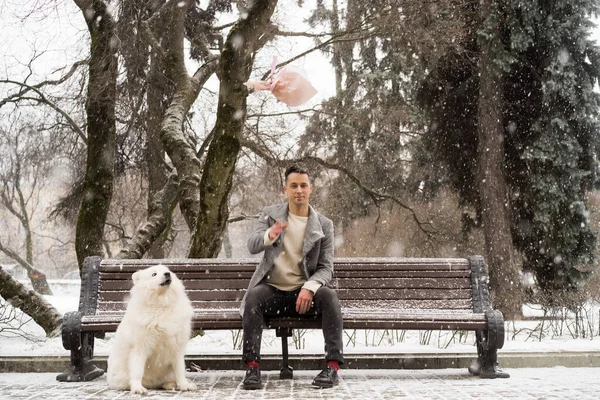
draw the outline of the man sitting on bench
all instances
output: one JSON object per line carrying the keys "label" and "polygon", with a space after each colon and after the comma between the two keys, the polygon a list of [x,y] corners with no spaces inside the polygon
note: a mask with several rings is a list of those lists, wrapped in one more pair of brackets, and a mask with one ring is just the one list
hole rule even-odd
{"label": "man sitting on bench", "polygon": [[261,338],[266,317],[288,315],[321,315],[325,347],[326,367],[317,375],[312,384],[322,388],[329,388],[339,384],[338,370],[343,361],[342,317],[337,293],[327,285],[333,277],[334,241],[333,222],[309,206],[309,199],[312,189],[308,171],[298,166],[292,166],[286,169],[284,192],[288,202],[266,207],[259,217],[256,228],[248,240],[248,249],[253,255],[264,251],[263,257],[251,279],[240,310],[243,318],[243,359],[247,367],[243,385],[246,390],[258,389],[262,387],[259,367]]}

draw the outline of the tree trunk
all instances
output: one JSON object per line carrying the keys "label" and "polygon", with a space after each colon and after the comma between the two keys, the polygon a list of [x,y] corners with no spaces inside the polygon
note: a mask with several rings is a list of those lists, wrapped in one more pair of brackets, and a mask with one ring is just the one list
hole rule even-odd
{"label": "tree trunk", "polygon": [[[38,293],[44,295],[52,295],[52,292],[48,284],[46,276],[44,273],[34,267],[33,254],[33,237],[30,222],[30,218],[28,214],[24,213],[26,221],[23,225],[24,227],[26,238],[26,259],[22,260],[15,252],[16,257],[11,257],[27,270],[27,275],[31,283],[34,290]],[[24,201],[21,207],[25,207]],[[24,212],[25,208],[23,208]]]}
{"label": "tree trunk", "polygon": [[212,133],[213,137],[207,153],[200,184],[199,211],[188,256],[193,258],[216,257],[220,251],[229,213],[228,202],[238,154],[241,147],[239,139],[242,133],[246,117],[246,101],[248,92],[243,84],[249,79],[254,59],[254,53],[259,45],[259,40],[265,31],[277,3],[277,0],[256,0],[249,9],[247,17],[239,20],[232,28],[222,51],[219,68],[220,88],[216,123]]}
{"label": "tree trunk", "polygon": [[[334,68],[335,80],[336,96],[341,96],[342,91],[343,71],[341,58],[340,53],[340,45],[335,43],[332,47],[332,60],[331,62]],[[339,18],[341,18],[338,8],[337,0],[333,0],[332,7],[332,11],[330,15],[330,22],[333,34],[340,34]]]}
{"label": "tree trunk", "polygon": [[27,271],[27,275],[32,284],[33,289],[40,294],[45,295],[52,295],[52,292],[48,284],[45,274],[37,269],[30,263],[26,260],[19,256],[20,255],[11,249],[6,247],[0,243],[0,251],[1,251],[20,265]]}
{"label": "tree trunk", "polygon": [[[168,68],[162,55],[153,50],[150,54],[150,65],[148,77],[147,107],[148,111],[146,135],[146,167],[148,174],[148,216],[151,220],[154,213],[153,209],[154,195],[163,189],[167,181],[167,172],[165,166],[165,151],[162,145],[160,136],[162,119],[173,97],[176,88],[175,84],[176,80],[172,75],[172,71]],[[170,13],[162,13],[153,24],[153,32],[156,38],[160,38],[160,47],[166,54],[170,42]],[[158,235],[148,250],[148,255],[152,258],[164,258],[164,236]]]}
{"label": "tree trunk", "polygon": [[[354,145],[356,133],[353,127],[349,127],[346,116],[351,114],[355,108],[355,100],[356,94],[359,89],[360,81],[355,71],[355,48],[358,42],[350,41],[342,41],[333,45],[333,51],[332,62],[338,62],[340,66],[335,66],[337,82],[339,69],[340,80],[345,77],[343,89],[340,84],[340,91],[336,93],[336,110],[342,110],[332,118],[336,134],[335,153],[335,160],[337,164],[355,165],[354,157],[357,152]],[[354,208],[358,205],[353,203],[352,196],[347,196],[354,184],[347,176],[342,174],[336,179],[333,199],[333,207],[342,210]],[[351,31],[357,29],[361,22],[358,6],[359,0],[348,0],[346,16],[346,30]],[[355,216],[341,212],[338,218],[340,233],[347,228]],[[340,16],[336,16],[331,18],[338,26],[332,25],[335,33],[339,33],[339,23],[335,20]],[[338,58],[336,61],[336,53]]]}
{"label": "tree trunk", "polygon": [[185,66],[184,43],[184,27],[185,15],[189,5],[185,2],[178,2],[172,12],[172,21],[170,25],[169,43],[167,43],[167,67],[171,72],[173,78],[176,83],[176,90],[162,120],[160,136],[162,144],[177,171],[179,182],[180,208],[190,232],[192,232],[198,214],[199,190],[200,177],[202,172],[201,162],[196,155],[196,150],[190,142],[183,131],[183,123],[187,113],[198,95],[199,90],[215,71],[218,65],[216,57],[210,59],[190,78]]}
{"label": "tree trunk", "polygon": [[55,337],[60,335],[62,320],[61,314],[40,295],[34,291],[26,289],[20,282],[15,280],[6,272],[0,266],[0,296],[6,300],[11,306],[19,309],[32,318],[46,333],[47,337]]}
{"label": "tree trunk", "polygon": [[91,52],[89,66],[89,78],[86,102],[88,140],[86,170],[84,181],[84,191],[77,219],[75,244],[78,262],[80,269],[86,257],[94,255],[103,256],[102,243],[105,223],[113,192],[114,167],[116,140],[115,106],[116,100],[117,60],[116,56],[118,40],[114,33],[115,25],[106,4],[99,0],[75,0],[76,4],[80,7],[87,23],[91,38]]}
{"label": "tree trunk", "polygon": [[481,0],[481,15],[486,31],[486,36],[481,38],[480,59],[479,65],[480,79],[478,114],[478,123],[477,178],[487,258],[490,276],[490,285],[494,300],[494,307],[502,311],[506,319],[512,319],[521,316],[522,294],[519,271],[515,263],[510,225],[510,203],[504,172],[504,138],[502,120],[502,74],[494,62],[501,47],[500,36],[499,14],[494,0]]}
{"label": "tree trunk", "polygon": [[166,184],[160,191],[156,193],[149,207],[149,217],[147,222],[140,228],[136,234],[121,251],[117,254],[116,258],[121,259],[141,259],[145,254],[161,235],[169,225],[178,192],[178,183],[176,175],[170,175]]}
{"label": "tree trunk", "polygon": [[231,242],[228,228],[226,226],[223,237],[224,237],[223,242],[223,249],[225,258],[232,258],[233,252],[233,247]]}

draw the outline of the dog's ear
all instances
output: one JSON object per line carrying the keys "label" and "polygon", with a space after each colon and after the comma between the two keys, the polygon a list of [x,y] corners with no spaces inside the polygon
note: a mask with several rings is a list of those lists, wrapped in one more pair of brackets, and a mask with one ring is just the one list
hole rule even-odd
{"label": "dog's ear", "polygon": [[140,279],[141,275],[141,270],[139,270],[132,274],[132,278],[134,283],[138,281]]}

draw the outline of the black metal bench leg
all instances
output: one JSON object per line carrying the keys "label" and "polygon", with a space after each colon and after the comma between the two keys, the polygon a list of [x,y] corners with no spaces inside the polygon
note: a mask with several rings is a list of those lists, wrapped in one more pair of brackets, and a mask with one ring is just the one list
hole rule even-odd
{"label": "black metal bench leg", "polygon": [[98,297],[99,279],[99,267],[101,262],[101,258],[97,256],[91,256],[84,260],[79,307],[78,311],[68,312],[63,316],[62,331],[62,339],[63,345],[66,350],[70,350],[71,354],[70,366],[68,370],[58,375],[56,379],[63,382],[69,382],[90,381],[102,375],[104,371],[93,364],[92,360],[93,356],[94,338],[93,333],[82,333],[82,319],[83,315],[94,315],[96,311],[96,306]]}
{"label": "black metal bench leg", "polygon": [[94,380],[104,374],[104,370],[100,369],[92,362],[93,352],[93,343],[94,339],[93,334],[86,334],[82,334],[82,346],[78,349],[71,349],[71,364],[68,370],[58,375],[56,380],[64,382],[77,382]]}
{"label": "black metal bench leg", "polygon": [[282,338],[282,368],[280,371],[280,379],[293,379],[293,368],[289,364],[288,339],[292,334],[292,328],[276,328],[276,336]]}
{"label": "black metal bench leg", "polygon": [[68,312],[63,318],[62,336],[63,346],[71,352],[71,357],[69,369],[56,377],[57,380],[63,382],[71,382],[90,381],[102,375],[104,371],[96,366],[92,361],[93,356],[94,338],[93,333],[81,333],[81,312]]}
{"label": "black metal bench leg", "polygon": [[504,326],[502,314],[498,311],[489,311],[485,313],[488,320],[488,331],[476,331],[478,358],[468,369],[471,374],[476,375],[483,379],[508,378],[511,376],[499,368],[497,357],[498,349],[502,347],[504,343]]}

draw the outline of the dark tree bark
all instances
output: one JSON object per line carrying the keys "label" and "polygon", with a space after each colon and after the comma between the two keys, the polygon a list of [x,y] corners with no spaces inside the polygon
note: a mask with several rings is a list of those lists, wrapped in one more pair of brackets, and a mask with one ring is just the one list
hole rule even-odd
{"label": "dark tree bark", "polygon": [[[151,210],[155,194],[165,186],[168,173],[160,137],[160,127],[163,116],[172,98],[175,88],[175,83],[170,75],[162,52],[166,51],[170,29],[170,17],[169,8],[151,0],[122,0],[117,33],[121,42],[120,51],[127,78],[125,87],[120,87],[120,96],[139,96],[142,112],[135,120],[133,125],[145,131],[143,152],[144,158],[142,167],[147,178],[148,190],[147,194],[148,218],[152,218]],[[163,236],[159,235],[147,251],[150,258],[163,258],[165,254]],[[161,52],[152,51],[144,35],[144,29],[149,29]]]}
{"label": "dark tree bark", "polygon": [[[202,171],[202,165],[196,154],[196,150],[183,131],[183,123],[187,113],[198,95],[200,89],[215,71],[218,65],[217,57],[209,57],[207,62],[190,77],[185,67],[184,58],[184,22],[189,3],[188,2],[173,3],[172,18],[170,26],[171,31],[167,45],[167,51],[164,55],[167,65],[176,84],[176,89],[173,98],[162,119],[160,136],[162,144],[177,171],[179,182],[180,208],[190,232],[192,232],[198,214],[199,192],[199,187]],[[154,42],[153,50],[162,53],[159,43]],[[151,42],[154,35],[148,32]]]}
{"label": "dark tree bark", "polygon": [[171,222],[172,212],[176,204],[176,200],[178,192],[178,183],[176,175],[170,175],[166,184],[160,191],[155,194],[149,208],[149,217],[147,222],[138,230],[136,234],[121,251],[117,254],[115,258],[122,259],[137,259],[142,258],[145,254],[162,234]]}
{"label": "dark tree bark", "polygon": [[200,184],[199,211],[189,252],[189,258],[216,257],[220,251],[229,213],[228,202],[236,163],[241,146],[239,138],[242,133],[246,117],[246,100],[248,92],[243,84],[249,78],[254,59],[254,53],[262,43],[261,38],[266,31],[272,14],[277,4],[277,0],[256,0],[248,11],[247,17],[238,21],[232,28],[222,51],[218,73],[220,84],[217,120],[212,132],[213,138],[208,150]]}
{"label": "dark tree bark", "polygon": [[481,17],[487,29],[487,37],[481,40],[479,68],[480,72],[480,82],[478,112],[478,124],[477,177],[487,260],[489,268],[490,284],[494,298],[494,307],[502,311],[506,319],[512,319],[521,316],[522,292],[519,272],[513,258],[514,251],[510,226],[510,203],[504,169],[504,135],[502,121],[502,73],[494,62],[501,48],[499,14],[494,0],[481,0]]}
{"label": "dark tree bark", "polygon": [[[148,216],[152,219],[154,197],[156,193],[162,190],[167,180],[167,171],[165,167],[165,151],[162,145],[160,136],[162,119],[172,99],[176,89],[175,78],[172,74],[172,70],[167,67],[166,60],[155,51],[151,51],[150,56],[150,65],[148,77],[147,107],[148,111],[146,137],[146,167],[148,174]],[[169,36],[174,33],[175,29],[170,29],[170,13],[161,13],[153,23],[153,32],[155,37],[161,38],[159,44],[164,53],[167,53],[169,45],[172,41]],[[161,258],[165,256],[163,235],[158,235],[148,250],[148,256],[154,258]]]}
{"label": "dark tree bark", "polygon": [[0,266],[0,296],[8,302],[14,307],[19,309],[32,318],[46,333],[47,337],[55,337],[59,335],[62,322],[62,315],[40,295],[34,291],[26,289],[20,282],[15,280],[6,272]]}
{"label": "dark tree bark", "polygon": [[114,168],[116,139],[115,108],[116,101],[117,55],[118,40],[115,35],[115,26],[112,16],[107,10],[107,4],[99,0],[74,0],[84,15],[91,36],[91,50],[89,66],[89,78],[86,103],[88,141],[87,146],[87,159],[83,195],[77,219],[75,244],[78,262],[80,269],[86,257],[94,255],[103,256],[102,243],[105,223],[113,191]]}
{"label": "dark tree bark", "polygon": [[[179,180],[179,205],[191,233],[197,228],[198,214],[223,216],[225,223],[219,226],[218,231],[206,232],[208,240],[217,242],[213,247],[220,250],[223,232],[228,215],[227,205],[232,177],[239,150],[238,136],[242,130],[245,118],[245,103],[247,92],[243,84],[249,77],[255,50],[263,45],[268,36],[265,31],[277,1],[263,1],[255,3],[248,13],[248,17],[241,20],[233,29],[220,57],[212,55],[207,50],[203,54],[206,63],[190,77],[187,72],[184,61],[184,47],[185,23],[191,3],[185,2],[165,4],[147,21],[141,23],[144,38],[152,49],[151,58],[155,64],[151,64],[150,74],[156,73],[156,93],[148,93],[148,108],[153,116],[161,115],[160,136],[162,145],[176,169]],[[220,69],[221,85],[219,110],[216,125],[206,142],[210,144],[207,160],[203,166],[195,146],[183,130],[183,124],[187,113],[205,82],[224,61],[228,65]],[[152,223],[162,213],[154,212],[149,221],[121,253],[125,257],[139,257],[147,250],[148,242],[156,239],[160,224]],[[210,182],[216,184],[218,201],[201,208],[201,177],[208,172]],[[162,161],[159,147],[154,145],[154,162]],[[164,113],[160,113],[164,97],[171,99]],[[156,28],[166,21],[169,29],[161,30]],[[244,46],[234,48],[239,38],[243,39]],[[225,165],[225,173],[218,173],[219,167]],[[175,85],[175,92],[170,94],[171,82]],[[158,209],[165,211],[164,205]],[[220,138],[215,143],[214,137]],[[220,210],[224,205],[225,211]]]}

